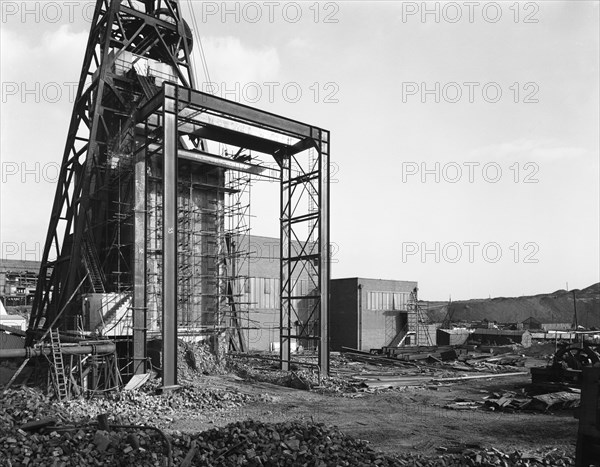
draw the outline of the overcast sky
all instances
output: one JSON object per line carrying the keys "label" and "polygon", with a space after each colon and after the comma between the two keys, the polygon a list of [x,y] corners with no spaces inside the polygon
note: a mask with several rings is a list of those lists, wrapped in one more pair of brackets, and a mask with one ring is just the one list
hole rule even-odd
{"label": "overcast sky", "polygon": [[[438,300],[534,294],[565,288],[582,288],[599,281],[599,10],[597,1],[541,2],[428,2],[330,2],[326,3],[260,2],[247,3],[193,2],[195,24],[187,0],[181,0],[184,16],[200,34],[213,90],[216,94],[331,130],[332,145],[331,238],[333,245],[333,276],[418,280],[422,299]],[[87,2],[8,2],[2,2],[0,58],[2,90],[0,159],[1,163],[0,231],[3,257],[40,259],[75,92],[93,9]],[[278,236],[278,185],[255,185],[253,234]],[[195,46],[198,87],[206,90],[206,74]]]}

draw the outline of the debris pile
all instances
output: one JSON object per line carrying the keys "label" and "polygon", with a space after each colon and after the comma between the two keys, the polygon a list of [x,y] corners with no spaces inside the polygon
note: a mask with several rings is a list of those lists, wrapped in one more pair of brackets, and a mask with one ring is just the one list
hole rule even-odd
{"label": "debris pile", "polygon": [[207,431],[186,440],[180,438],[173,444],[180,445],[185,440],[184,449],[188,449],[194,440],[198,451],[194,459],[195,465],[221,465],[225,466],[246,465],[314,465],[318,466],[339,465],[353,465],[374,464],[384,466],[394,465],[394,458],[375,451],[369,447],[367,442],[344,435],[336,427],[328,428],[322,424],[291,422],[268,424],[249,420],[232,424],[222,428]]}
{"label": "debris pile", "polygon": [[211,350],[207,344],[201,343],[178,341],[178,359],[177,372],[179,381],[193,381],[203,375],[214,374],[222,374],[226,373],[226,365],[223,359],[219,360]]}
{"label": "debris pile", "polygon": [[484,397],[482,401],[458,399],[443,407],[454,410],[464,410],[485,409],[494,411],[513,412],[521,410],[525,410],[535,412],[544,412],[570,409],[579,407],[580,403],[580,393],[574,387],[569,391],[563,391],[541,394],[527,394],[523,389],[521,392],[505,391],[501,393],[496,392]]}
{"label": "debris pile", "polygon": [[283,371],[278,369],[278,365],[273,365],[266,361],[255,358],[245,358],[233,357],[228,361],[229,369],[235,374],[244,379],[254,381],[264,382],[297,389],[308,390],[314,390],[318,392],[334,395],[346,390],[350,385],[348,381],[342,378],[321,376],[315,371],[305,368],[294,367],[292,371]]}
{"label": "debris pile", "polygon": [[[466,449],[459,453],[449,454],[454,449],[447,449],[447,453],[437,456],[405,455],[399,457],[394,465],[403,466],[442,467],[459,466],[464,467],[479,466],[531,467],[544,466],[563,467],[576,465],[574,459],[569,453],[556,449],[539,450],[535,452],[522,452],[516,451],[509,454],[494,448],[484,449]],[[441,447],[440,452],[445,450]]]}
{"label": "debris pile", "polygon": [[388,350],[386,355],[378,355],[353,349],[344,348],[343,354],[346,358],[356,362],[381,366],[401,367],[414,373],[422,373],[428,370],[439,373],[444,370],[451,371],[480,372],[502,373],[511,371],[519,372],[525,364],[526,357],[517,353],[517,346],[490,347],[488,353],[480,352],[465,348],[446,349],[442,347],[407,348]]}
{"label": "debris pile", "polygon": [[509,391],[502,394],[495,393],[491,396],[485,398],[485,406],[494,410],[512,411],[525,409],[535,411],[549,411],[550,409],[557,410],[574,408],[580,406],[580,393],[575,392],[563,391],[551,393],[534,395],[530,396]]}
{"label": "debris pile", "polygon": [[9,466],[23,465],[52,466],[56,465],[71,466],[93,465],[98,466],[162,466],[166,465],[185,466],[199,465],[208,466],[276,466],[280,465],[349,466],[360,465],[441,467],[458,465],[465,466],[497,465],[510,466],[571,466],[575,464],[570,454],[556,449],[506,453],[494,448],[438,448],[439,454],[427,456],[413,453],[391,456],[373,450],[367,442],[347,436],[334,427],[329,428],[322,424],[291,422],[271,424],[247,420],[197,434],[185,434],[176,432],[169,436],[139,426],[113,427],[103,430],[93,424],[78,426],[48,426],[39,431],[31,431],[26,427],[11,432],[1,431],[0,454]]}
{"label": "debris pile", "polygon": [[40,432],[28,432],[20,428],[10,433],[0,429],[0,457],[7,466],[81,466],[163,466],[166,457],[164,443],[154,431],[137,428],[132,428],[127,431],[112,431],[98,430],[97,426],[81,425],[65,427],[59,426],[47,428]]}
{"label": "debris pile", "polygon": [[85,423],[102,413],[108,412],[112,422],[123,424],[151,423],[155,426],[166,427],[171,423],[174,417],[195,417],[202,413],[224,411],[237,408],[253,400],[252,396],[235,391],[189,385],[159,396],[151,392],[158,387],[158,382],[150,381],[145,385],[143,390],[114,393],[109,393],[104,396],[90,399],[76,399],[60,402],[46,396],[39,389],[27,388],[12,389],[3,394],[0,403],[0,430],[14,430],[23,423],[42,418],[51,417],[62,423]]}
{"label": "debris pile", "polygon": [[509,354],[499,355],[491,355],[488,353],[476,353],[472,352],[458,359],[466,365],[472,367],[477,370],[494,371],[506,371],[506,368],[498,368],[507,366],[522,367],[525,365],[526,357],[520,355],[514,351]]}

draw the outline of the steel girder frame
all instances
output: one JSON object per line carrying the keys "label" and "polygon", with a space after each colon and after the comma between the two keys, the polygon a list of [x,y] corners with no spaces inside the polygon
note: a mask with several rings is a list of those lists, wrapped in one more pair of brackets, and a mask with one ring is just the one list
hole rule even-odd
{"label": "steel girder frame", "polygon": [[[116,122],[121,122],[125,103],[123,97],[114,85],[111,68],[119,55],[125,50],[140,56],[157,57],[162,62],[172,66],[182,84],[195,87],[194,78],[190,60],[191,34],[181,16],[178,0],[97,0],[92,21],[71,119],[58,182],[42,257],[40,272],[29,325],[28,346],[36,337],[36,331],[60,324],[61,315],[69,306],[85,277],[81,264],[83,242],[92,225],[102,223],[103,219],[92,218],[90,187],[94,178],[94,185],[102,184],[101,159],[106,152]],[[144,321],[144,304],[134,302],[134,321],[139,325]],[[145,361],[145,348],[138,346],[135,350],[139,361]],[[113,108],[108,104],[111,100],[123,109]],[[135,276],[134,281],[142,280],[138,272]],[[137,372],[145,371],[138,365]]]}
{"label": "steel girder frame", "polygon": [[[329,254],[329,131],[184,87],[165,83],[161,94],[157,94],[137,113],[138,124],[150,122],[159,130],[162,120],[164,138],[162,148],[165,159],[172,143],[167,143],[167,137],[173,130],[176,140],[185,135],[256,151],[273,157],[281,169],[280,190],[281,203],[280,208],[281,255],[280,272],[280,366],[287,370],[293,362],[291,355],[291,342],[295,339],[309,340],[317,343],[319,351],[317,367],[326,375],[329,370],[329,348],[328,344],[330,259]],[[252,171],[252,166],[203,152],[177,148],[178,157],[192,158],[202,163],[218,165],[225,168]],[[173,312],[163,308],[164,320],[176,323],[176,297],[171,296],[167,301],[173,305]],[[302,275],[308,274],[314,286],[303,292],[299,286]],[[300,203],[311,197],[314,207],[309,213],[300,213]],[[160,117],[161,109],[176,109],[176,122],[174,130],[167,111]],[[300,301],[308,305],[303,315],[299,316],[297,305]],[[299,333],[292,332],[294,321],[303,321]],[[314,160],[305,156],[309,150],[315,150],[318,156]],[[173,328],[169,339],[176,343],[176,329]],[[172,359],[164,358],[165,365],[175,365]],[[149,148],[158,149],[156,144],[148,143]],[[171,374],[174,369],[164,368],[165,373]],[[312,328],[307,328],[306,323],[312,323]],[[300,225],[305,232],[299,232]],[[166,220],[163,228],[167,229]]]}
{"label": "steel girder frame", "polygon": [[163,85],[164,99],[162,118],[163,122],[163,165],[162,188],[163,192],[162,229],[162,243],[163,247],[162,260],[162,306],[163,390],[176,386],[177,382],[177,310],[178,302],[177,289],[178,285],[177,254],[178,249],[177,242],[177,190],[178,174],[177,170],[178,148],[177,113],[178,106],[176,88],[167,82]]}
{"label": "steel girder frame", "polygon": [[298,144],[282,162],[281,173],[280,227],[281,231],[280,257],[281,303],[280,326],[281,331],[280,350],[282,369],[289,370],[292,362],[292,344],[295,340],[297,345],[303,341],[318,344],[318,368],[326,375],[329,371],[329,349],[328,345],[329,325],[329,288],[330,274],[329,239],[329,131],[317,129],[310,144],[317,154],[316,158],[309,157],[307,144]]}

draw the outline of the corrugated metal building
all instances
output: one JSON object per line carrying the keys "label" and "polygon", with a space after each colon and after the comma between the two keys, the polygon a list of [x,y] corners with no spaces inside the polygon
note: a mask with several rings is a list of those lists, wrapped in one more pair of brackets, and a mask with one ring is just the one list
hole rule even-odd
{"label": "corrugated metal building", "polygon": [[[238,271],[249,276],[244,289],[239,299],[240,309],[248,311],[240,314],[242,323],[242,331],[250,351],[260,351],[275,350],[279,348],[280,309],[280,242],[278,238],[251,235],[245,243],[240,245],[240,250],[248,252],[249,258],[247,270]],[[298,280],[298,289],[293,295],[308,295],[311,282],[305,271],[305,278]],[[302,317],[304,310],[308,316],[308,310],[300,301],[294,305]]]}

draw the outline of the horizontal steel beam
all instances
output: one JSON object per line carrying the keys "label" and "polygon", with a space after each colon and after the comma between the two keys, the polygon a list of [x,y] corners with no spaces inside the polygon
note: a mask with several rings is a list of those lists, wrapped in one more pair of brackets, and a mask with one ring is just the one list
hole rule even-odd
{"label": "horizontal steel beam", "polygon": [[[246,149],[254,150],[266,154],[274,154],[287,147],[287,145],[264,138],[253,135],[208,124],[204,124],[189,134],[202,138],[216,141]],[[185,124],[179,128],[180,133],[185,132]]]}
{"label": "horizontal steel beam", "polygon": [[246,122],[258,125],[262,127],[278,133],[282,133],[302,138],[306,138],[313,137],[319,130],[311,125],[306,124],[271,113],[198,91],[183,87],[178,87],[179,94],[178,98],[181,105],[188,104],[198,108],[215,112]]}
{"label": "horizontal steel beam", "polygon": [[[259,174],[263,172],[266,168],[256,165],[242,162],[229,159],[201,151],[194,151],[179,149],[177,152],[179,158],[215,166],[227,169],[234,170],[246,173]],[[160,145],[152,143],[147,146],[152,151],[157,151],[161,149]]]}

